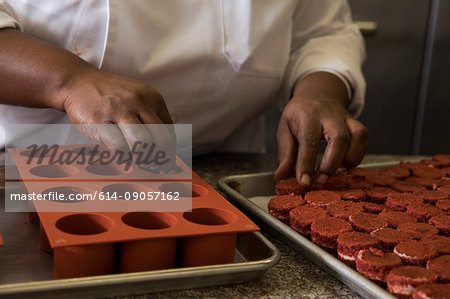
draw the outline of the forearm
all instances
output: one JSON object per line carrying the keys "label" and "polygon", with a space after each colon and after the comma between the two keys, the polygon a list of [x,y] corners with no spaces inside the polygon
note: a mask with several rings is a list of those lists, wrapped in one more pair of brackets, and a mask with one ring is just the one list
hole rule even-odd
{"label": "forearm", "polygon": [[95,71],[95,68],[75,55],[65,50],[31,37],[15,29],[2,29],[0,32],[0,103],[11,105],[15,105],[38,108],[54,108],[63,111],[64,97],[63,89],[70,83],[73,77],[84,72]]}

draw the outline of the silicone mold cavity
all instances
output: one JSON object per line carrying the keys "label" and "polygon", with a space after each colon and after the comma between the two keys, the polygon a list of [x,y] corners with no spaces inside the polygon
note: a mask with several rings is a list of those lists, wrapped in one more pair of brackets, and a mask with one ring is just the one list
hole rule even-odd
{"label": "silicone mold cavity", "polygon": [[159,190],[166,193],[169,192],[177,192],[181,195],[179,196],[187,198],[192,197],[192,198],[204,196],[208,194],[208,190],[200,185],[194,184],[184,183],[167,183],[160,186]]}
{"label": "silicone mold cavity", "polygon": [[63,178],[72,176],[76,175],[79,171],[77,168],[69,165],[42,165],[34,167],[29,172],[35,176],[45,178]]}
{"label": "silicone mold cavity", "polygon": [[70,234],[81,235],[88,235],[104,233],[110,229],[114,226],[114,222],[109,218],[102,215],[94,214],[72,214],[64,217],[58,220],[55,224],[57,228],[63,232]]}
{"label": "silicone mold cavity", "polygon": [[214,208],[199,208],[191,210],[193,212],[186,212],[183,214],[184,218],[191,222],[198,224],[205,225],[223,225],[230,224],[236,221],[237,217],[235,214],[230,212],[226,210]]}

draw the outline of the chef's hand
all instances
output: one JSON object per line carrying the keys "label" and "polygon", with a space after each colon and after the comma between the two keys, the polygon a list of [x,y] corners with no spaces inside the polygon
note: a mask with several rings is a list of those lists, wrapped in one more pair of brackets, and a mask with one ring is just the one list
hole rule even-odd
{"label": "chef's hand", "polygon": [[[38,108],[52,108],[66,112],[73,124],[82,124],[76,128],[88,137],[104,144],[112,150],[119,149],[125,151],[132,148],[139,141],[141,145],[154,142],[162,148],[167,148],[171,151],[175,149],[175,135],[172,125],[153,127],[142,124],[172,124],[172,120],[162,97],[158,92],[141,82],[133,79],[101,71],[86,62],[70,52],[27,35],[16,29],[0,29],[0,103]],[[107,126],[98,126],[93,124],[112,124]],[[144,147],[135,149],[145,152]],[[173,152],[168,152],[170,156],[175,157]]]}
{"label": "chef's hand", "polygon": [[[309,185],[314,182],[320,184],[325,184],[330,175],[334,174],[340,168],[349,169],[358,165],[363,158],[367,147],[367,130],[361,123],[350,116],[346,109],[348,94],[343,82],[333,74],[325,72],[315,72],[304,77],[296,85],[293,96],[283,111],[277,133],[278,145],[278,156],[279,166],[275,173],[275,179],[285,178],[295,173],[298,182],[302,185]],[[327,145],[318,169],[315,170],[316,159],[319,148],[321,137],[327,141]]]}

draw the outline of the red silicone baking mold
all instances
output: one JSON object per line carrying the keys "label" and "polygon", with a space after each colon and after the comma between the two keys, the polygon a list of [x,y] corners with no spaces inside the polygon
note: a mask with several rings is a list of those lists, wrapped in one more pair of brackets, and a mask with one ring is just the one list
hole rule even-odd
{"label": "red silicone baking mold", "polygon": [[[133,166],[127,171],[111,165],[55,165],[37,164],[35,158],[28,164],[29,149],[8,149],[16,164],[27,192],[41,193],[50,189],[62,192],[79,192],[88,193],[97,190],[109,191],[138,190],[158,190],[162,192],[180,192],[181,199],[186,198],[192,199],[192,210],[187,209],[183,212],[153,212],[145,210],[146,206],[137,202],[134,211],[118,212],[86,212],[82,210],[86,202],[66,203],[47,201],[35,201],[34,206],[39,216],[30,212],[30,222],[40,223],[40,245],[43,250],[54,254],[54,278],[64,278],[106,274],[118,272],[130,272],[216,264],[230,263],[234,260],[236,233],[260,230],[257,226],[190,169],[178,157],[175,173],[164,176],[164,180],[160,180],[161,176]],[[70,210],[62,212],[46,212],[51,205],[67,205]],[[82,145],[60,147],[61,150],[78,148]],[[111,201],[106,203],[113,208],[121,201]]]}
{"label": "red silicone baking mold", "polygon": [[3,244],[3,240],[1,234],[0,235],[0,247],[3,246],[4,242]]}

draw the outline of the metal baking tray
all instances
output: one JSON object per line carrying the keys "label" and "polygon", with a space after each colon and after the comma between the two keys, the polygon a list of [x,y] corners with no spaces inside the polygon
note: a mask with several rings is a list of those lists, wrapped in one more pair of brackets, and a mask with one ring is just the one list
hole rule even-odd
{"label": "metal baking tray", "polygon": [[[273,172],[227,176],[219,180],[218,186],[236,206],[247,212],[255,221],[261,227],[271,231],[284,242],[289,246],[300,253],[365,298],[397,298],[360,274],[359,273],[313,243],[291,228],[268,213],[267,205],[271,197],[275,197],[275,186],[276,182],[273,177]],[[392,166],[398,164],[398,162],[386,162],[382,163],[361,165],[361,167],[378,168]]]}
{"label": "metal baking tray", "polygon": [[27,213],[7,213],[2,210],[4,206],[3,194],[0,198],[0,228],[5,244],[0,249],[0,297],[15,298],[45,298],[58,296],[87,298],[126,295],[195,288],[209,286],[248,282],[260,278],[267,269],[275,265],[280,260],[280,251],[259,232],[243,233],[238,233],[234,264],[229,264],[142,272],[53,280],[53,257],[39,249],[39,226],[29,223]]}

